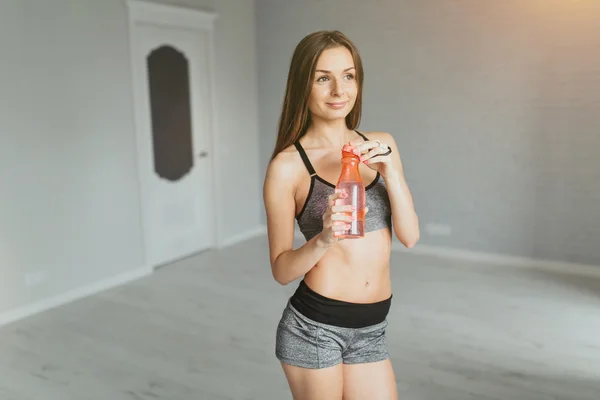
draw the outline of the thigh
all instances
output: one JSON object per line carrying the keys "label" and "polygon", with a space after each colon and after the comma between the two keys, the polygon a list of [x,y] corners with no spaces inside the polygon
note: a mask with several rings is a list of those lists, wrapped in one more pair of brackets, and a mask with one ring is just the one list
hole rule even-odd
{"label": "thigh", "polygon": [[343,376],[343,365],[339,364],[331,367],[318,369],[311,369],[290,365],[282,362],[282,366],[290,387],[294,400],[342,400],[342,394],[344,381]]}
{"label": "thigh", "polygon": [[317,324],[313,321],[308,319],[291,307],[287,307],[284,311],[276,331],[276,356],[282,364],[309,369],[323,369],[332,367],[342,363],[342,349],[344,344],[343,337],[336,332],[335,327],[330,328]]}
{"label": "thigh", "polygon": [[358,364],[343,364],[343,400],[361,400],[365,399],[374,400],[397,400],[398,396],[395,376],[390,359],[387,359],[382,361]]}
{"label": "thigh", "polygon": [[373,363],[385,360],[389,358],[386,340],[386,329],[389,322],[383,321],[382,323],[367,327],[357,329],[348,345],[344,350],[343,355],[343,362],[346,364],[358,364]]}

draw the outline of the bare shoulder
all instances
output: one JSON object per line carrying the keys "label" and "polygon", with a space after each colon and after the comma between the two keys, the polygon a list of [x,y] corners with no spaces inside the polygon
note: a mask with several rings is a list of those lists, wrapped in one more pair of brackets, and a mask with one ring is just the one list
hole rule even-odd
{"label": "bare shoulder", "polygon": [[293,145],[283,150],[272,159],[268,164],[265,179],[265,187],[273,187],[277,190],[289,189],[293,192],[304,168],[303,164],[296,149]]}

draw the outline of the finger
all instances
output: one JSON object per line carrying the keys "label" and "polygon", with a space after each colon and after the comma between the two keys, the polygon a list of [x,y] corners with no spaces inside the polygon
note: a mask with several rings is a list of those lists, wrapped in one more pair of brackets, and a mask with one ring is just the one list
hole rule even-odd
{"label": "finger", "polygon": [[354,206],[350,205],[335,205],[331,207],[331,211],[334,213],[350,212],[354,211]]}
{"label": "finger", "polygon": [[391,158],[388,156],[377,156],[372,158],[364,160],[363,163],[368,164],[383,163],[381,162],[386,163],[391,162]]}
{"label": "finger", "polygon": [[342,198],[346,198],[348,195],[345,191],[337,189],[336,190],[333,194],[329,195],[328,200],[329,207],[331,207],[336,204],[335,203],[336,200]]}
{"label": "finger", "polygon": [[330,195],[329,196],[329,200],[332,201],[336,200],[340,198],[348,196],[346,195],[348,194],[344,191],[337,189],[336,188],[335,192]]}
{"label": "finger", "polygon": [[337,226],[342,226],[342,227],[347,225],[349,224],[345,221],[341,220],[336,220],[332,221],[332,227]]}
{"label": "finger", "polygon": [[344,214],[334,214],[331,216],[331,220],[334,221],[344,221],[351,222],[355,219],[352,215]]}
{"label": "finger", "polygon": [[388,151],[387,149],[382,146],[377,146],[377,147],[370,150],[366,155],[362,155],[361,157],[361,161],[372,158],[378,155],[381,155]]}
{"label": "finger", "polygon": [[342,232],[346,231],[350,229],[350,225],[346,224],[337,224],[333,226],[332,226],[331,230],[334,232]]}
{"label": "finger", "polygon": [[351,142],[351,145],[357,148],[361,153],[366,152],[374,148],[379,147],[379,143],[375,141],[366,141],[362,140],[364,141],[355,141]]}
{"label": "finger", "polygon": [[360,161],[364,161],[369,159],[377,155],[378,153],[375,148],[375,150],[370,151],[365,154],[361,155],[360,160]]}
{"label": "finger", "polygon": [[349,144],[354,148],[359,151],[361,150],[361,144],[365,142],[364,141],[360,141],[356,140],[358,141],[350,141]]}

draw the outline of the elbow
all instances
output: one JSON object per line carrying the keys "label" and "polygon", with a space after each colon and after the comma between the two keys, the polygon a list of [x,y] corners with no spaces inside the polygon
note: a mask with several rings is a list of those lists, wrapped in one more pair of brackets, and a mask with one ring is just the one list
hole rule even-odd
{"label": "elbow", "polygon": [[271,261],[271,267],[273,279],[282,286],[285,286],[295,281],[296,277],[294,277],[290,270],[290,264],[286,255],[292,250],[287,250],[272,258]]}
{"label": "elbow", "polygon": [[418,230],[412,234],[409,235],[405,234],[397,234],[396,236],[399,241],[407,248],[410,249],[414,248],[420,239],[420,234]]}
{"label": "elbow", "polygon": [[273,278],[276,282],[282,286],[286,286],[287,285],[291,282],[287,277],[283,276],[278,268],[276,263],[272,263],[271,266],[272,274]]}
{"label": "elbow", "polygon": [[418,239],[409,240],[407,239],[399,239],[400,241],[406,248],[411,249],[415,247],[418,241]]}
{"label": "elbow", "polygon": [[411,249],[417,245],[415,244],[419,241],[418,240],[415,240],[411,241],[404,241],[402,242],[405,247],[409,249]]}
{"label": "elbow", "polygon": [[419,219],[415,214],[411,222],[407,221],[403,224],[399,223],[397,224],[393,224],[394,229],[394,233],[396,237],[406,248],[410,249],[414,248],[420,239],[420,232]]}
{"label": "elbow", "polygon": [[274,280],[279,284],[283,286],[287,285],[286,284],[285,280],[283,280],[281,276],[275,272],[275,270],[273,267],[272,271],[272,275]]}
{"label": "elbow", "polygon": [[276,282],[282,286],[287,286],[291,281],[275,274],[273,274],[273,277]]}

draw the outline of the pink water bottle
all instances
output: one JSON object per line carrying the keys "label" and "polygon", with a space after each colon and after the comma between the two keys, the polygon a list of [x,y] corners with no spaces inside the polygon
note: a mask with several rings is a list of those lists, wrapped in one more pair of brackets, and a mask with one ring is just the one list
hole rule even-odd
{"label": "pink water bottle", "polygon": [[350,229],[342,232],[336,237],[349,239],[354,238],[360,238],[364,237],[365,231],[365,210],[366,204],[365,187],[359,171],[360,160],[359,153],[353,146],[346,144],[342,149],[342,170],[336,186],[336,191],[345,191],[347,195],[344,199],[338,199],[336,204],[354,206],[354,211],[347,214],[355,216],[353,220],[349,223]]}

